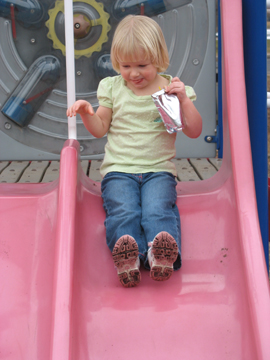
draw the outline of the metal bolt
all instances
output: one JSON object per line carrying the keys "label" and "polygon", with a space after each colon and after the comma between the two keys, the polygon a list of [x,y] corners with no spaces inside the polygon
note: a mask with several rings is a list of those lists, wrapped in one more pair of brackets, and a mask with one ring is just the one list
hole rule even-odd
{"label": "metal bolt", "polygon": [[10,130],[12,126],[10,123],[6,122],[4,126],[6,128],[4,129]]}
{"label": "metal bolt", "polygon": [[206,141],[208,142],[212,142],[213,138],[212,136],[207,136]]}
{"label": "metal bolt", "polygon": [[74,27],[77,29],[81,28],[80,27],[80,24],[79,23],[75,23]]}
{"label": "metal bolt", "polygon": [[195,66],[199,65],[200,62],[199,59],[195,59],[194,58],[193,63]]}
{"label": "metal bolt", "polygon": [[31,44],[33,44],[37,41],[36,40],[35,38],[31,38],[30,40]]}
{"label": "metal bolt", "polygon": [[84,150],[84,146],[82,145],[80,145],[80,152],[83,152]]}
{"label": "metal bolt", "polygon": [[77,71],[77,75],[80,76],[81,75],[81,71]]}

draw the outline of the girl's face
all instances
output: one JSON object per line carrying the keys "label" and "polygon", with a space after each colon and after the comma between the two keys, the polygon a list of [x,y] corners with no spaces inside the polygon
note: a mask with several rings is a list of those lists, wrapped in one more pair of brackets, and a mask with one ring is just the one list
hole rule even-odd
{"label": "girl's face", "polygon": [[145,91],[149,86],[149,90],[155,82],[157,78],[157,69],[150,60],[132,61],[128,61],[119,62],[120,72],[122,76],[127,83],[129,88],[137,93],[141,90]]}

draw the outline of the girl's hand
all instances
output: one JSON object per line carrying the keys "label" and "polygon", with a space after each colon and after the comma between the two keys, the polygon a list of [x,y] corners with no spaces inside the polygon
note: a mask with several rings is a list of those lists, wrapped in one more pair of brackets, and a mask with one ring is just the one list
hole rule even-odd
{"label": "girl's hand", "polygon": [[68,117],[71,117],[76,115],[77,114],[83,115],[88,114],[92,116],[94,115],[94,111],[90,103],[84,100],[77,100],[72,106],[68,108],[66,113]]}
{"label": "girl's hand", "polygon": [[187,136],[191,138],[195,138],[199,137],[202,131],[202,120],[201,116],[196,108],[193,103],[186,94],[185,87],[184,83],[178,78],[173,78],[170,85],[165,87],[165,91],[169,94],[175,94],[178,98],[181,104],[181,108],[185,121],[185,127],[182,132]]}
{"label": "girl's hand", "polygon": [[188,98],[186,94],[184,82],[180,81],[180,79],[176,77],[172,79],[171,84],[165,87],[165,91],[169,94],[175,94],[178,98],[180,102],[180,103],[186,99],[187,98]]}

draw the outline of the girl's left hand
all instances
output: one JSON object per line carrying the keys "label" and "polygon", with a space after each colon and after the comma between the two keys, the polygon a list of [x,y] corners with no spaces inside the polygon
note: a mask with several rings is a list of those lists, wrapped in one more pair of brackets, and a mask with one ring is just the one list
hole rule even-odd
{"label": "girl's left hand", "polygon": [[165,87],[165,91],[169,94],[175,94],[178,98],[180,102],[184,101],[187,97],[184,83],[178,78],[176,77],[172,79],[171,84]]}

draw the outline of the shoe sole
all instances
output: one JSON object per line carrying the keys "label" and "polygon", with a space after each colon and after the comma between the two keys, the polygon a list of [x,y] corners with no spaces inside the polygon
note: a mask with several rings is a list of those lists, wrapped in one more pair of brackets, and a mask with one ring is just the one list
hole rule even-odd
{"label": "shoe sole", "polygon": [[178,256],[178,248],[177,244],[175,240],[171,235],[166,232],[160,232],[155,238],[152,244],[151,250],[154,257],[154,264],[150,271],[150,276],[153,280],[158,281],[165,281],[169,279],[172,275],[174,270],[173,269],[173,264],[176,260]]}
{"label": "shoe sole", "polygon": [[125,235],[119,238],[114,247],[112,254],[113,260],[118,272],[118,277],[121,284],[125,287],[132,287],[136,286],[140,283],[141,277],[139,269],[137,267],[136,263],[138,256],[139,252],[138,250],[138,246],[134,238],[128,235]]}

